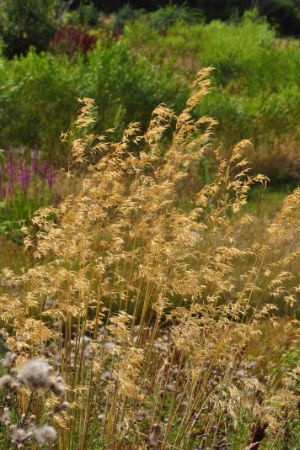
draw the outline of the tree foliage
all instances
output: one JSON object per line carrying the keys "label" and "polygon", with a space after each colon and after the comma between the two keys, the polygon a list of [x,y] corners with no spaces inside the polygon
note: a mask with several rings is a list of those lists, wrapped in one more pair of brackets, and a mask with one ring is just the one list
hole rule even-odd
{"label": "tree foliage", "polygon": [[8,0],[3,3],[1,14],[0,31],[3,42],[3,54],[9,58],[11,58],[16,55],[26,54],[29,48],[33,45],[39,51],[46,50],[55,32],[56,26],[54,15],[55,4],[54,0]]}

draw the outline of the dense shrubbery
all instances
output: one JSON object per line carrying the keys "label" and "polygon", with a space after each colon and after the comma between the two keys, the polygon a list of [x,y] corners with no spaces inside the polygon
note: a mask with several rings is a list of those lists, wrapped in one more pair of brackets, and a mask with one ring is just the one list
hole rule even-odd
{"label": "dense shrubbery", "polygon": [[[219,121],[220,126],[216,136],[226,147],[230,147],[235,140],[244,137],[250,138],[255,145],[255,149],[267,153],[277,140],[276,147],[279,152],[278,139],[293,141],[291,161],[294,166],[292,170],[290,164],[284,165],[279,157],[277,162],[281,165],[274,168],[273,162],[276,151],[272,151],[269,168],[265,164],[264,169],[271,178],[298,178],[299,159],[296,155],[296,150],[299,140],[299,129],[298,112],[300,108],[300,47],[298,41],[285,41],[276,39],[275,33],[264,20],[253,21],[253,15],[246,14],[243,23],[237,24],[214,21],[207,25],[203,24],[188,26],[178,23],[169,28],[166,35],[161,35],[141,21],[126,27],[124,39],[129,47],[139,54],[147,53],[158,64],[162,61],[170,60],[174,63],[178,72],[189,78],[201,67],[210,65],[214,67],[212,90],[199,107],[202,114],[208,114]],[[290,150],[286,148],[286,159]],[[282,167],[282,175],[278,174]]]}
{"label": "dense shrubbery", "polygon": [[122,42],[108,44],[104,42],[93,51],[88,53],[86,59],[79,55],[71,64],[67,56],[59,55],[54,57],[50,54],[38,55],[31,51],[27,56],[13,61],[1,60],[0,75],[1,86],[0,95],[0,120],[1,128],[0,137],[2,146],[25,144],[42,146],[52,160],[63,160],[58,153],[59,136],[61,131],[67,129],[77,110],[77,97],[94,97],[99,121],[99,132],[112,127],[119,133],[123,126],[131,120],[138,120],[145,124],[150,117],[154,105],[164,102],[177,110],[182,106],[188,91],[181,77],[172,75],[171,67],[164,66],[160,70],[145,58],[134,59],[131,53]]}
{"label": "dense shrubbery", "polygon": [[[106,30],[97,29],[91,36],[79,30],[72,36],[68,28],[61,28],[57,35],[55,51],[66,52],[71,57],[71,61],[64,55],[42,54],[38,55],[32,50],[27,56],[9,62],[2,58],[0,70],[0,137],[2,146],[35,145],[42,146],[52,160],[64,161],[64,156],[60,154],[58,137],[61,130],[68,128],[77,110],[76,97],[94,97],[100,125],[96,131],[101,132],[108,128],[115,128],[117,136],[130,120],[138,120],[144,125],[148,121],[154,106],[162,101],[179,112],[189,93],[188,82],[202,66],[214,66],[212,90],[199,107],[199,113],[211,115],[220,122],[216,139],[229,149],[233,142],[244,137],[250,138],[255,145],[255,169],[260,170],[259,163],[268,176],[279,181],[298,179],[299,161],[297,150],[299,139],[299,124],[296,116],[300,108],[300,49],[298,41],[277,40],[274,32],[264,20],[249,12],[245,14],[243,21],[227,23],[216,21],[209,23],[185,24],[186,15],[190,14],[190,22],[196,18],[187,7],[170,6],[152,14],[147,18],[140,17],[134,22],[128,23],[119,39],[115,38]],[[128,7],[109,25],[116,30],[123,26],[125,18],[136,17],[132,9]],[[98,43],[94,50],[81,56],[95,44],[96,38]]]}
{"label": "dense shrubbery", "polygon": [[204,17],[200,9],[194,9],[190,8],[185,5],[178,6],[170,4],[167,7],[158,9],[158,10],[150,14],[150,18],[149,25],[160,31],[166,30],[170,26],[178,22],[184,23],[191,24],[204,21]]}
{"label": "dense shrubbery", "polygon": [[93,0],[93,3],[101,10],[109,13],[117,11],[129,3],[133,8],[144,8],[149,11],[154,11],[161,7],[168,8],[168,5],[179,6],[185,5],[191,8],[196,8],[203,12],[204,16],[208,22],[215,19],[226,20],[234,19],[238,21],[246,10],[256,7],[260,16],[266,16],[271,24],[276,26],[277,30],[284,35],[299,35],[300,31],[300,9],[298,0],[256,0],[254,3],[253,0],[246,0],[242,1],[236,0],[188,0],[184,2],[183,0],[173,0],[170,4],[170,0],[132,0],[128,3],[128,0],[117,0],[113,2],[105,0]]}
{"label": "dense shrubbery", "polygon": [[25,54],[29,50],[30,46],[35,46],[38,51],[46,50],[55,32],[56,24],[52,14],[53,12],[54,0],[6,0],[1,8],[0,35],[3,40],[3,54],[9,58],[11,58],[15,55]]}

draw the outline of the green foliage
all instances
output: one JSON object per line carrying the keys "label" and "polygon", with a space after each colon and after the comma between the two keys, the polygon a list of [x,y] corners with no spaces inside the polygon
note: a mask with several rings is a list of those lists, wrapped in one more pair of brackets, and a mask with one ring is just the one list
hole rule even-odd
{"label": "green foliage", "polygon": [[76,14],[78,18],[78,20],[88,25],[93,26],[97,24],[99,16],[99,12],[92,2],[88,2],[90,3],[81,3],[76,11]]}
{"label": "green foliage", "polygon": [[0,151],[0,234],[19,244],[23,243],[23,234],[21,230],[22,227],[29,224],[29,220],[37,209],[51,204],[52,199],[51,190],[54,180],[53,171],[52,166],[47,167],[47,162],[43,160],[43,169],[38,163],[36,150],[33,152],[34,156],[29,166],[24,165],[24,160],[20,157],[17,161],[13,159],[11,151],[7,151],[7,157],[2,149]]}
{"label": "green foliage", "polygon": [[11,58],[15,55],[25,54],[32,45],[39,51],[46,50],[55,32],[56,26],[52,13],[53,13],[55,4],[54,0],[8,0],[3,3],[1,14],[0,34],[3,40],[3,54],[9,58]]}
{"label": "green foliage", "polygon": [[[210,65],[215,68],[214,74],[215,84],[225,87],[229,84],[236,90],[242,91],[252,96],[259,91],[277,91],[292,84],[300,86],[298,74],[300,69],[300,49],[298,41],[288,40],[284,41],[277,39],[275,33],[266,22],[261,20],[253,22],[250,16],[246,13],[243,22],[238,24],[214,21],[209,24],[196,24],[187,26],[179,22],[168,28],[166,37],[146,29],[148,23],[140,22],[126,28],[125,35],[128,45],[137,48],[144,49],[157,59],[177,57],[182,58],[196,58],[198,67]],[[182,65],[181,69],[186,73],[186,66]]]}
{"label": "green foliage", "polygon": [[203,21],[204,17],[202,11],[198,9],[189,8],[186,4],[178,5],[170,3],[167,7],[160,8],[156,11],[150,14],[150,25],[156,29],[160,31],[178,22],[183,22],[191,24]]}
{"label": "green foliage", "polygon": [[171,65],[164,65],[159,72],[156,66],[144,58],[134,59],[131,53],[122,42],[116,43],[108,43],[104,42],[99,45],[84,58],[80,55],[71,63],[65,55],[54,56],[47,54],[38,55],[33,50],[25,57],[12,61],[1,60],[0,69],[0,120],[1,128],[0,135],[2,146],[16,146],[20,144],[41,146],[47,152],[47,158],[58,163],[65,162],[66,155],[62,155],[59,137],[61,132],[69,127],[78,109],[77,98],[89,97],[95,99],[100,124],[96,131],[102,132],[108,128],[116,128],[116,135],[120,136],[123,126],[133,120],[139,121],[143,124],[147,123],[155,105],[164,102],[179,111],[187,96],[188,88],[183,82],[182,77],[173,75]]}
{"label": "green foliage", "polygon": [[[300,138],[298,115],[300,108],[300,47],[298,41],[277,39],[275,33],[263,19],[255,20],[255,13],[246,13],[243,21],[239,23],[214,21],[209,24],[198,24],[187,26],[182,23],[177,23],[168,28],[166,35],[162,35],[142,21],[126,27],[124,41],[139,54],[147,53],[158,64],[167,60],[172,61],[178,72],[183,74],[189,80],[201,67],[210,66],[214,67],[211,94],[204,98],[199,108],[199,114],[206,114],[216,119],[219,123],[215,136],[222,145],[228,148],[236,141],[245,137],[252,140],[256,151],[266,152],[258,147],[273,148],[276,140],[285,139],[285,135],[295,140],[295,149]],[[273,149],[268,164],[264,164],[263,170],[271,179],[280,182],[289,178],[298,179],[299,162],[293,153],[289,158],[289,163],[283,165],[284,153],[276,160]],[[289,151],[286,147],[285,160]],[[262,171],[257,165],[254,170]]]}
{"label": "green foliage", "polygon": [[[299,45],[291,43],[284,46],[276,39],[274,31],[264,22],[253,22],[247,16],[241,25],[227,24],[219,21],[215,21],[204,27],[198,55],[200,61],[204,64],[208,63],[217,69],[215,74],[217,83],[224,86],[233,81],[238,82],[238,88],[246,91],[249,96],[261,91],[276,91],[293,83],[300,87],[299,77],[297,75],[300,67],[299,56]],[[285,70],[281,69],[284,64]]]}
{"label": "green foliage", "polygon": [[39,194],[25,195],[22,189],[16,190],[14,191],[14,195],[12,199],[7,199],[0,201],[0,233],[9,239],[19,244],[22,244],[24,235],[20,229],[25,225],[29,226],[29,220],[32,216],[34,212],[40,208],[51,204],[51,196],[50,191],[46,188],[46,184],[40,182],[34,184],[39,187]]}
{"label": "green foliage", "polygon": [[[285,353],[283,355],[281,359],[281,371],[287,373],[291,371],[292,371],[298,367],[300,359],[300,345],[299,345],[290,349]],[[300,387],[298,383],[296,378],[293,379],[294,383],[295,393],[296,391],[299,396],[300,392]]]}
{"label": "green foliage", "polygon": [[123,7],[119,9],[116,15],[115,20],[113,24],[113,28],[115,32],[119,32],[118,31],[123,29],[126,23],[129,21],[135,20],[140,14],[144,10],[137,10],[132,7],[130,3],[126,3]]}
{"label": "green foliage", "polygon": [[[186,6],[179,7],[170,5],[152,14],[151,17],[166,17],[166,12],[177,19],[168,28],[166,33],[160,33],[146,17],[141,17],[134,22],[128,22],[124,29],[124,34],[117,43],[99,29],[97,47],[86,55],[73,58],[72,62],[64,55],[37,54],[33,51],[15,61],[0,60],[0,135],[2,146],[39,145],[47,152],[47,157],[59,164],[65,160],[59,145],[60,132],[68,128],[77,112],[77,97],[95,97],[99,123],[95,132],[101,133],[108,128],[116,128],[116,136],[120,136],[122,128],[132,120],[140,121],[143,127],[148,121],[154,106],[162,102],[179,111],[188,95],[190,81],[201,67],[214,66],[213,83],[210,95],[205,98],[199,107],[199,113],[212,116],[220,122],[214,137],[226,148],[230,148],[234,142],[245,137],[251,139],[257,152],[265,157],[263,168],[254,167],[278,182],[298,178],[299,165],[295,150],[299,141],[298,112],[300,108],[300,49],[298,41],[278,39],[266,21],[257,17],[255,11],[245,13],[243,20],[238,22],[184,23],[184,13],[191,12]],[[126,5],[117,17],[122,25],[134,16],[136,11]],[[284,143],[287,139],[291,141],[292,152],[282,149],[278,158],[274,158],[276,139]],[[282,163],[285,151],[286,155],[290,152],[287,163]],[[275,148],[268,157],[269,148]]]}

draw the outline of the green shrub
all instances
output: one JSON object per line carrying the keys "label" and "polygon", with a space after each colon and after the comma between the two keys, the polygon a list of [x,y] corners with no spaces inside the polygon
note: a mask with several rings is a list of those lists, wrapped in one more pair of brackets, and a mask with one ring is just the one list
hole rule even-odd
{"label": "green shrub", "polygon": [[6,0],[3,4],[1,13],[1,26],[0,31],[3,42],[3,54],[9,58],[11,58],[15,55],[25,54],[32,45],[39,51],[47,49],[56,29],[56,25],[52,14],[54,11],[54,0]]}
{"label": "green shrub", "polygon": [[130,21],[135,20],[140,14],[144,12],[143,10],[138,10],[133,8],[130,3],[127,3],[119,9],[116,15],[113,25],[113,29],[116,33],[122,30],[127,22]]}
{"label": "green shrub", "polygon": [[51,161],[64,162],[66,155],[62,155],[59,140],[60,132],[68,128],[78,110],[77,97],[90,97],[95,99],[100,124],[96,131],[102,132],[108,128],[116,128],[116,136],[120,136],[122,128],[132,120],[140,121],[143,125],[148,121],[155,104],[163,102],[179,111],[187,96],[188,88],[183,82],[182,77],[173,74],[171,65],[164,65],[159,72],[157,66],[143,58],[134,59],[131,53],[122,42],[99,45],[85,57],[79,55],[72,63],[65,55],[36,54],[33,50],[27,56],[13,61],[1,60],[0,65],[0,135],[2,146],[35,145],[42,147]]}
{"label": "green shrub", "polygon": [[97,24],[99,16],[99,12],[95,6],[92,2],[88,2],[90,3],[84,4],[81,3],[76,11],[78,19],[82,22],[88,25],[93,26]]}
{"label": "green shrub", "polygon": [[[220,121],[214,138],[229,149],[235,141],[245,137],[251,139],[257,152],[265,156],[263,166],[269,177],[281,180],[291,177],[295,180],[295,174],[299,172],[299,159],[294,157],[299,135],[298,112],[300,108],[300,49],[298,41],[277,39],[274,32],[263,19],[254,21],[248,13],[240,23],[225,23],[214,21],[206,25],[202,23],[185,25],[182,21],[171,25],[164,36],[148,24],[145,17],[125,26],[123,35],[117,43],[99,30],[97,47],[85,57],[79,55],[71,61],[64,55],[37,54],[33,51],[15,61],[0,60],[0,138],[3,146],[37,145],[43,148],[51,160],[62,163],[65,158],[59,145],[59,132],[68,128],[77,112],[77,97],[90,97],[96,99],[96,112],[99,119],[96,132],[101,133],[108,128],[115,128],[115,137],[120,136],[122,129],[132,120],[140,121],[143,126],[148,121],[154,106],[162,102],[179,111],[188,95],[190,78],[203,66],[214,66],[212,91],[200,105],[200,114],[209,115]],[[287,140],[289,148],[283,149]],[[275,157],[275,152],[280,153],[280,157]],[[266,158],[270,153],[269,165]],[[255,162],[263,159],[255,157]]]}
{"label": "green shrub", "polygon": [[[274,30],[262,19],[254,21],[250,14],[245,14],[243,21],[238,23],[214,21],[209,24],[196,24],[187,26],[182,23],[176,23],[168,28],[166,35],[162,35],[144,22],[138,22],[125,28],[124,41],[139,55],[147,53],[148,57],[159,64],[163,61],[172,61],[177,72],[182,74],[189,81],[201,67],[213,66],[213,87],[209,96],[205,98],[199,107],[200,113],[214,117],[220,123],[214,137],[229,150],[235,141],[245,137],[250,138],[256,148],[252,156],[251,165],[261,172],[256,163],[264,157],[263,170],[274,180],[299,179],[299,158],[295,157],[295,149],[299,143],[300,134],[298,117],[300,108],[300,45],[296,40],[284,40],[276,38]],[[256,158],[259,151],[261,158]],[[269,154],[269,163],[266,162]]]}
{"label": "green shrub", "polygon": [[201,22],[205,19],[201,10],[187,7],[186,4],[178,5],[173,5],[171,2],[168,6],[159,8],[158,10],[150,14],[150,25],[154,28],[160,31],[178,22],[184,22],[190,24]]}
{"label": "green shrub", "polygon": [[277,91],[292,84],[300,86],[299,74],[300,68],[300,49],[298,41],[277,39],[275,33],[266,22],[261,20],[254,22],[246,14],[244,21],[239,24],[214,21],[209,24],[194,24],[187,26],[182,23],[176,23],[169,28],[165,37],[148,28],[145,21],[128,26],[125,30],[125,39],[128,45],[137,51],[150,53],[151,57],[158,60],[175,57],[179,59],[178,67],[186,74],[186,66],[181,63],[183,59],[194,58],[196,63],[195,72],[201,67],[209,65],[215,67],[214,76],[215,83],[223,87],[234,84],[235,92],[242,91],[252,96],[261,91]]}

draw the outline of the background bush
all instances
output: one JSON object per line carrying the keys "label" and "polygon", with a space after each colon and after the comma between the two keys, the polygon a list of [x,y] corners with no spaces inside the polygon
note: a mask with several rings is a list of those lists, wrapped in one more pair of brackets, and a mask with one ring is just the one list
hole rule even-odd
{"label": "background bush", "polygon": [[[253,0],[194,0],[172,0],[171,4],[180,6],[183,4],[191,8],[195,8],[199,9],[203,12],[207,22],[217,19],[226,21],[232,18],[239,20],[245,11],[256,7],[260,16],[266,16],[269,22],[277,27],[278,32],[284,35],[300,36],[300,9],[299,0],[256,0],[254,3]],[[100,10],[109,13],[116,12],[125,5],[129,4],[134,8],[143,8],[148,11],[153,11],[163,7],[170,5],[170,0],[116,0],[113,2],[106,0],[93,0],[94,5]],[[80,0],[76,0],[73,5],[75,7],[80,4]]]}
{"label": "background bush", "polygon": [[55,33],[56,25],[53,14],[54,10],[55,0],[5,0],[1,9],[1,16],[0,31],[3,41],[3,54],[9,58],[11,58],[15,55],[25,54],[31,46],[35,47],[38,52],[47,49],[51,40]]}
{"label": "background bush", "polygon": [[71,63],[67,56],[61,55],[54,56],[44,53],[40,55],[33,51],[17,60],[11,61],[2,60],[0,70],[0,120],[1,126],[0,137],[2,146],[17,146],[21,144],[32,146],[41,146],[51,159],[62,162],[66,156],[59,154],[60,148],[59,137],[61,132],[69,127],[78,109],[77,97],[90,97],[95,99],[100,124],[98,131],[102,133],[105,129],[115,127],[117,135],[125,124],[134,119],[144,124],[148,121],[155,105],[164,102],[178,110],[182,105],[187,95],[188,88],[183,82],[182,77],[172,75],[171,65],[165,65],[158,71],[156,66],[144,58],[134,59],[132,54],[123,43],[113,43],[108,45],[104,42],[93,51],[89,52],[86,58],[80,55]]}
{"label": "background bush", "polygon": [[[199,68],[209,66],[214,67],[211,92],[199,106],[200,114],[206,114],[215,118],[220,123],[215,136],[224,147],[229,149],[235,141],[247,137],[253,142],[255,150],[251,163],[256,170],[263,170],[257,166],[258,153],[268,155],[272,147],[272,156],[268,157],[269,164],[263,164],[264,172],[274,181],[292,178],[299,181],[299,160],[294,149],[299,145],[299,128],[298,113],[300,106],[300,48],[298,40],[283,40],[276,38],[275,32],[266,21],[261,19],[253,21],[254,14],[246,13],[242,22],[229,22],[213,21],[209,24],[197,24],[186,26],[182,23],[178,22],[168,28],[165,36],[141,21],[128,25],[125,29],[124,39],[129,47],[139,54],[147,53],[158,64],[167,60],[172,62],[177,72],[182,74],[188,81],[192,80]],[[289,144],[281,148],[279,158],[279,142],[293,139],[295,143],[291,152]],[[290,160],[291,164],[284,163],[284,158]]]}
{"label": "background bush", "polygon": [[170,4],[164,8],[159,8],[156,12],[151,13],[150,18],[150,25],[156,29],[160,31],[172,25],[177,22],[183,22],[191,24],[203,21],[204,17],[201,10],[187,7],[185,4],[178,6],[179,5],[174,5]]}
{"label": "background bush", "polygon": [[245,13],[242,20],[232,20],[227,23],[215,20],[208,24],[199,21],[200,17],[187,7],[171,5],[148,16],[137,13],[129,6],[123,7],[123,13],[110,20],[110,27],[116,31],[118,22],[123,27],[127,19],[137,19],[126,23],[123,35],[115,36],[107,29],[90,30],[88,35],[81,31],[75,36],[91,38],[93,45],[97,44],[93,51],[88,51],[92,46],[81,47],[66,27],[65,34],[69,40],[60,40],[51,53],[38,54],[33,50],[13,61],[0,60],[0,138],[2,147],[26,145],[41,147],[49,159],[59,165],[66,160],[59,143],[59,136],[62,130],[69,128],[77,112],[77,97],[90,97],[96,100],[96,113],[99,119],[96,132],[100,133],[109,128],[115,128],[115,137],[120,136],[123,128],[132,120],[139,121],[144,127],[156,105],[162,102],[179,111],[188,96],[190,84],[200,67],[214,66],[211,94],[205,98],[199,107],[199,113],[213,116],[220,124],[214,137],[227,151],[240,138],[250,138],[256,147],[251,163],[256,171],[262,171],[258,163],[263,167],[264,173],[275,181],[299,180],[299,158],[296,150],[299,143],[299,123],[297,119],[300,106],[300,49],[298,40],[277,38],[274,29],[254,11]]}

